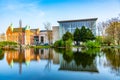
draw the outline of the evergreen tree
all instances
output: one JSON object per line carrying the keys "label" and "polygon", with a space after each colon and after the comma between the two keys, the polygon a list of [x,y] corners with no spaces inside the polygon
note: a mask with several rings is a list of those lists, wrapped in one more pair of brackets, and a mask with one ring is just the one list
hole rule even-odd
{"label": "evergreen tree", "polygon": [[63,41],[66,41],[70,39],[73,40],[73,35],[69,32],[67,31],[62,37]]}
{"label": "evergreen tree", "polygon": [[95,37],[92,32],[88,27],[86,30],[87,31],[86,34],[86,40],[94,40],[95,38]]}
{"label": "evergreen tree", "polygon": [[87,31],[85,27],[86,26],[82,26],[82,28],[80,30],[80,40],[81,42],[85,42],[86,40],[86,35]]}
{"label": "evergreen tree", "polygon": [[82,26],[82,28],[80,29],[76,28],[74,34],[74,40],[78,46],[79,44],[79,42],[85,42],[89,40],[94,40],[95,38],[95,37],[90,29],[85,27],[86,26]]}
{"label": "evergreen tree", "polygon": [[[67,31],[62,37],[62,38],[64,42],[65,48],[66,46],[66,41],[73,40],[73,35],[69,32]],[[68,45],[71,44],[70,42]]]}
{"label": "evergreen tree", "polygon": [[74,39],[74,40],[76,43],[76,45],[79,45],[80,37],[80,29],[76,28],[74,34],[73,33]]}
{"label": "evergreen tree", "polygon": [[89,40],[94,40],[95,38],[95,37],[92,32],[89,28],[85,28],[85,26],[81,26],[83,27],[80,29],[80,40],[81,42],[85,42]]}

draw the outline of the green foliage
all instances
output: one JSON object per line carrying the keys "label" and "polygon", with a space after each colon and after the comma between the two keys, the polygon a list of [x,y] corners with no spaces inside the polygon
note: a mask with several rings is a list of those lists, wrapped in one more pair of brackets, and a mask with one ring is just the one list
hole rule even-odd
{"label": "green foliage", "polygon": [[97,48],[101,47],[100,43],[96,41],[87,41],[85,44],[86,47],[91,48]]}
{"label": "green foliage", "polygon": [[115,70],[118,71],[120,69],[117,67],[120,67],[119,63],[120,65],[120,54],[119,56],[120,52],[120,49],[114,48],[104,48],[103,47],[102,52],[104,52],[106,56],[106,58],[109,62],[110,66]]}
{"label": "green foliage", "polygon": [[54,43],[54,47],[63,47],[64,45],[64,44],[63,40],[59,40]]}
{"label": "green foliage", "polygon": [[95,38],[92,32],[89,28],[85,28],[85,26],[82,26],[81,30],[80,28],[80,40],[81,42],[85,42],[89,40],[94,40]]}
{"label": "green foliage", "polygon": [[63,40],[59,40],[54,43],[54,47],[60,47],[71,48],[72,46],[72,40],[70,39],[64,42]]}
{"label": "green foliage", "polygon": [[73,40],[73,35],[69,32],[67,31],[62,37],[63,41],[66,41],[70,39]]}
{"label": "green foliage", "polygon": [[68,63],[72,61],[73,57],[73,54],[72,49],[63,49],[63,55],[64,61],[65,59]]}
{"label": "green foliage", "polygon": [[105,36],[103,39],[103,44],[107,44],[109,46],[112,44],[114,44],[114,39],[110,36]]}
{"label": "green foliage", "polygon": [[66,48],[68,48],[72,47],[72,40],[70,39],[68,40],[67,40],[65,44],[66,46]]}
{"label": "green foliage", "polygon": [[87,48],[83,49],[82,50],[81,52],[92,55],[93,54],[99,54],[100,52],[100,48],[88,48],[86,49]]}
{"label": "green foliage", "polygon": [[92,32],[88,27],[86,30],[86,41],[89,40],[94,40],[95,38]]}
{"label": "green foliage", "polygon": [[82,52],[78,51],[77,52],[73,52],[75,53],[73,54],[76,65],[78,65],[79,67],[80,63],[83,67],[85,67],[94,63],[94,60],[96,56],[96,54],[91,54],[93,55],[89,54],[86,54],[86,52]]}
{"label": "green foliage", "polygon": [[4,54],[3,50],[0,49],[0,59],[1,61],[4,57]]}
{"label": "green foliage", "polygon": [[73,35],[69,32],[68,31],[63,35],[62,40],[59,40],[54,43],[54,47],[61,47],[68,48],[72,47],[72,45]]}
{"label": "green foliage", "polygon": [[30,48],[50,48],[50,46],[30,46]]}
{"label": "green foliage", "polygon": [[102,41],[102,36],[96,36],[96,37],[95,41],[99,42],[100,44],[104,43]]}
{"label": "green foliage", "polygon": [[[58,52],[59,53],[63,54],[63,59],[68,63],[70,63],[71,61],[75,61],[76,65],[80,66],[79,65],[82,65],[83,67],[85,67],[94,63],[94,60],[96,56],[96,54],[95,54],[96,51],[94,51],[95,49],[89,50],[88,48],[87,50],[84,50],[84,52],[82,51],[77,50],[77,51],[72,51],[72,49],[60,49],[56,51],[60,51]],[[89,53],[89,51],[92,51]],[[97,50],[97,52],[99,51]],[[88,52],[88,53],[87,53]]]}
{"label": "green foliage", "polygon": [[85,42],[89,40],[94,40],[95,38],[95,37],[92,32],[89,28],[85,28],[85,26],[81,26],[83,27],[80,29],[76,28],[76,29],[74,33],[74,41],[76,41],[76,45],[79,45],[79,42]]}
{"label": "green foliage", "polygon": [[59,49],[55,49],[55,52],[57,50],[57,53],[59,53],[63,54],[63,59],[68,63],[72,62],[70,61],[75,61],[76,65],[79,65],[77,66],[82,65],[83,67],[87,67],[89,65],[94,64],[94,60],[97,54],[98,55],[100,52],[100,48],[91,48],[79,50],[79,49],[78,47],[77,51],[72,51],[72,49],[68,49],[67,48],[65,49],[60,49],[62,48]]}
{"label": "green foliage", "polygon": [[0,49],[0,54],[4,53],[2,52],[4,51]]}
{"label": "green foliage", "polygon": [[[82,26],[82,28],[80,29],[76,28],[76,29],[73,35],[69,32],[68,31],[62,36],[62,40],[57,41],[54,43],[54,47],[61,47],[70,48],[72,45],[72,40],[76,41],[76,45],[79,45],[80,40],[81,42],[85,42],[89,40],[94,40],[95,38],[91,30],[87,28],[84,27],[86,26]],[[73,37],[74,35],[74,39]]]}
{"label": "green foliage", "polygon": [[80,40],[81,42],[85,42],[86,40],[86,36],[87,32],[85,26],[81,26],[83,27],[80,29]]}
{"label": "green foliage", "polygon": [[15,42],[7,41],[4,41],[0,42],[0,47],[11,46],[16,46],[18,44]]}
{"label": "green foliage", "polygon": [[79,45],[80,37],[80,29],[76,28],[74,34],[73,33],[74,38],[74,41],[76,41],[76,45]]}

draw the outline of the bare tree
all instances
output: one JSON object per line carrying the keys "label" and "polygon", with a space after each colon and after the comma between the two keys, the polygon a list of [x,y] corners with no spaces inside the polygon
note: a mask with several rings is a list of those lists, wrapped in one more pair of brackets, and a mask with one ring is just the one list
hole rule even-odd
{"label": "bare tree", "polygon": [[45,67],[46,70],[50,71],[51,69],[51,64],[53,57],[52,49],[51,48],[47,49],[49,50],[48,53],[48,61]]}
{"label": "bare tree", "polygon": [[97,26],[98,32],[99,37],[100,36],[104,36],[105,34],[105,29],[107,24],[104,22],[99,22]]}
{"label": "bare tree", "polygon": [[97,26],[98,34],[98,36],[101,36],[102,40],[103,43],[105,37],[106,36],[105,31],[107,27],[107,23],[105,22],[99,22]]}
{"label": "bare tree", "polygon": [[44,23],[44,26],[47,31],[48,42],[50,46],[51,45],[53,37],[52,34],[53,36],[51,28],[51,24],[49,22],[45,22],[47,23]]}

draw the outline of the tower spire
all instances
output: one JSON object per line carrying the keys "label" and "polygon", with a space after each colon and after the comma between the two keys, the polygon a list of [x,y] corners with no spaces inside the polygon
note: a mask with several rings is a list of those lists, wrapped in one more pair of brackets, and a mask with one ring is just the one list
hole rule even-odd
{"label": "tower spire", "polygon": [[19,22],[19,26],[21,29],[22,25],[22,22],[20,18]]}

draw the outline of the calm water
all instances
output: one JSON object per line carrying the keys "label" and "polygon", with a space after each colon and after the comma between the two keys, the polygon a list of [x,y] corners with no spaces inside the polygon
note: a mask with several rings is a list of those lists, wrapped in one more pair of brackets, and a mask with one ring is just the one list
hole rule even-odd
{"label": "calm water", "polygon": [[120,80],[120,50],[116,49],[92,49],[84,50],[73,48],[75,49],[64,50],[66,49],[60,50],[62,49],[28,49],[20,51],[5,51],[0,54],[0,80],[42,80]]}

